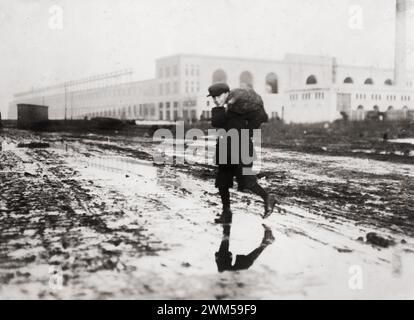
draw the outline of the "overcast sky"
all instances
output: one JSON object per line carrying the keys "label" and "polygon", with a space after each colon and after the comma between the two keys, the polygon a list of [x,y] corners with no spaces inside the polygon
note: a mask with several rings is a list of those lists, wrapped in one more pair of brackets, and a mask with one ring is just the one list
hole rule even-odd
{"label": "overcast sky", "polygon": [[[394,56],[394,26],[395,4],[393,0],[88,0],[53,1],[44,0],[0,0],[0,105],[3,116],[14,93],[65,81],[130,67],[134,69],[134,79],[144,79],[154,77],[154,60],[158,57],[178,53],[193,53],[273,59],[282,59],[285,53],[297,53],[331,55],[338,57],[338,63],[392,67]],[[55,4],[62,8],[63,21],[61,30],[56,9]],[[358,16],[358,7],[362,10],[362,23]],[[414,68],[414,62],[411,58],[409,67]]]}

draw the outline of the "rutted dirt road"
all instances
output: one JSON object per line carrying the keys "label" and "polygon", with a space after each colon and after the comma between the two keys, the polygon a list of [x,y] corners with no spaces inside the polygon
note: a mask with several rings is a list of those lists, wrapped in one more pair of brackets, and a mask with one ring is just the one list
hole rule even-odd
{"label": "rutted dirt road", "polygon": [[[260,201],[252,195],[234,191],[232,195],[234,218],[231,228],[213,224],[214,217],[220,210],[220,202],[213,183],[214,168],[206,164],[170,166],[153,165],[151,156],[154,145],[151,139],[98,135],[47,134],[35,136],[23,131],[7,130],[2,133],[2,150],[0,154],[0,297],[33,299],[76,298],[154,299],[159,298],[232,299],[337,298],[414,298],[414,165],[347,157],[329,156],[264,149],[261,182],[279,196],[287,213],[275,213],[267,220],[261,220],[262,207]],[[18,143],[41,140],[50,144],[50,148],[17,148]],[[200,162],[198,155],[194,151],[194,160]],[[170,150],[166,150],[167,154],[179,156]]]}

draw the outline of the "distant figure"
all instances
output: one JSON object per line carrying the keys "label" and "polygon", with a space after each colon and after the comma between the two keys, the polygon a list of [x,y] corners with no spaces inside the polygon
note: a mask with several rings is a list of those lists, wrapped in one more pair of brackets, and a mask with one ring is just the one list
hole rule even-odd
{"label": "distant figure", "polygon": [[[217,223],[231,223],[232,217],[232,213],[230,209],[230,195],[229,190],[233,185],[233,178],[236,177],[238,184],[238,189],[242,190],[246,189],[251,191],[262,198],[264,202],[264,213],[263,218],[268,217],[272,212],[276,203],[276,199],[274,195],[268,193],[258,184],[256,176],[251,173],[246,175],[245,170],[251,170],[253,166],[253,162],[251,159],[247,164],[243,160],[241,149],[249,149],[250,156],[254,156],[253,135],[253,130],[260,128],[262,123],[268,121],[268,116],[264,110],[263,102],[260,96],[251,89],[235,89],[231,91],[227,84],[223,83],[216,83],[208,88],[209,96],[213,98],[216,107],[212,108],[212,126],[220,129],[224,129],[226,133],[236,130],[238,134],[239,142],[238,148],[233,147],[231,139],[225,135],[218,137],[216,148],[216,163],[218,167],[215,184],[219,191],[223,207],[222,215],[214,221]],[[249,134],[247,141],[243,141],[241,134],[242,130],[248,130]]]}
{"label": "distant figure", "polygon": [[340,113],[342,117],[342,121],[343,119],[346,123],[349,119],[349,117],[348,113],[347,113],[343,111],[341,112]]}
{"label": "distant figure", "polygon": [[229,250],[230,242],[230,235],[231,225],[223,225],[223,236],[218,252],[215,253],[215,258],[218,269],[219,272],[228,271],[246,270],[252,266],[256,260],[265,249],[268,246],[273,243],[275,239],[270,228],[263,224],[264,231],[264,235],[262,240],[259,246],[248,254],[246,255],[237,255],[236,259],[234,264],[232,264],[233,256]]}
{"label": "distant figure", "polygon": [[387,142],[389,138],[389,136],[388,132],[385,132],[383,135],[383,142]]}

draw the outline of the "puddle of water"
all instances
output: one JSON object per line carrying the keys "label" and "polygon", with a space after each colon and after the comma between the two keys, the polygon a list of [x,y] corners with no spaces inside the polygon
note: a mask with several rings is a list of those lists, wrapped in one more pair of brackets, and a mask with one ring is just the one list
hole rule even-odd
{"label": "puddle of water", "polygon": [[389,140],[390,142],[395,143],[402,143],[413,144],[414,146],[414,138],[404,138],[402,139],[397,139]]}
{"label": "puddle of water", "polygon": [[159,177],[159,168],[153,165],[153,163],[149,161],[123,156],[94,154],[89,156],[89,151],[85,154],[80,154],[80,151],[87,151],[81,144],[62,142],[56,142],[51,144],[50,148],[58,152],[63,154],[68,162],[76,165],[76,167],[82,167],[82,171],[86,170],[89,178],[118,181],[122,175],[122,181],[130,177],[139,177],[144,182],[152,181],[156,182]]}
{"label": "puddle of water", "polygon": [[109,172],[124,174],[132,174],[142,176],[149,179],[156,179],[157,175],[157,168],[153,166],[151,162],[133,159],[129,158],[117,157],[94,157],[92,158],[84,157],[75,159],[78,163],[86,164],[90,166],[104,171]]}
{"label": "puddle of water", "polygon": [[10,143],[6,141],[1,142],[0,151],[9,151],[17,149],[17,144],[13,143]]}

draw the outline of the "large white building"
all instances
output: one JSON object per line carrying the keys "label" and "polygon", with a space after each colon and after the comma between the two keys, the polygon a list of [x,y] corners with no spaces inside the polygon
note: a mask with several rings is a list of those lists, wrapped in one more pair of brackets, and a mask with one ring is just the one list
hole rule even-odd
{"label": "large white building", "polygon": [[65,90],[61,88],[53,93],[29,93],[16,97],[10,106],[9,118],[16,118],[16,103],[28,103],[48,105],[51,119],[76,118],[102,116],[115,117],[123,119],[173,120],[180,119],[191,120],[209,116],[212,105],[211,99],[206,97],[208,86],[216,82],[227,82],[231,88],[247,85],[252,86],[263,98],[267,112],[273,117],[278,116],[288,122],[309,122],[332,121],[341,117],[341,112],[345,112],[352,118],[364,118],[365,111],[377,109],[384,112],[391,108],[395,110],[414,110],[414,72],[409,72],[405,84],[397,86],[394,82],[394,70],[369,67],[361,67],[336,64],[335,58],[315,56],[289,54],[279,61],[233,58],[186,54],[173,55],[156,60],[156,79],[105,85],[85,89],[68,86]]}
{"label": "large white building", "polygon": [[66,85],[52,92],[51,90],[17,94],[10,106],[9,118],[16,118],[16,104],[21,103],[28,103],[48,105],[50,117],[54,119],[70,118],[74,119],[99,116],[114,117],[125,119],[171,120],[182,119],[190,121],[209,117],[212,104],[211,99],[206,97],[208,87],[215,82],[226,82],[233,88],[245,85],[253,87],[263,98],[267,112],[273,117],[278,116],[288,122],[312,122],[331,121],[346,116],[355,120],[364,119],[368,111],[373,110],[384,112],[391,118],[401,118],[412,116],[410,110],[414,110],[414,70],[409,71],[406,67],[407,38],[411,38],[413,30],[407,28],[408,12],[411,4],[414,9],[413,0],[397,0],[395,59],[394,69],[346,65],[338,64],[334,57],[292,54],[288,54],[281,60],[265,60],[186,54],[179,54],[158,59],[155,65],[155,78],[150,80],[110,84],[104,83],[92,88],[73,85]]}
{"label": "large white building", "polygon": [[380,111],[414,109],[414,72],[408,72],[405,84],[397,87],[394,83],[394,70],[369,67],[338,65],[335,58],[315,56],[288,54],[282,61],[272,61],[183,54],[160,59],[156,62],[160,118],[167,119],[171,118],[171,106],[177,105],[178,117],[182,113],[210,117],[211,101],[206,95],[208,86],[216,82],[227,82],[231,88],[247,85],[252,86],[263,98],[267,112],[273,116],[278,116],[289,122],[309,122],[332,121],[341,117],[341,112],[345,112],[352,118],[358,117],[361,110],[372,110],[376,109]]}

